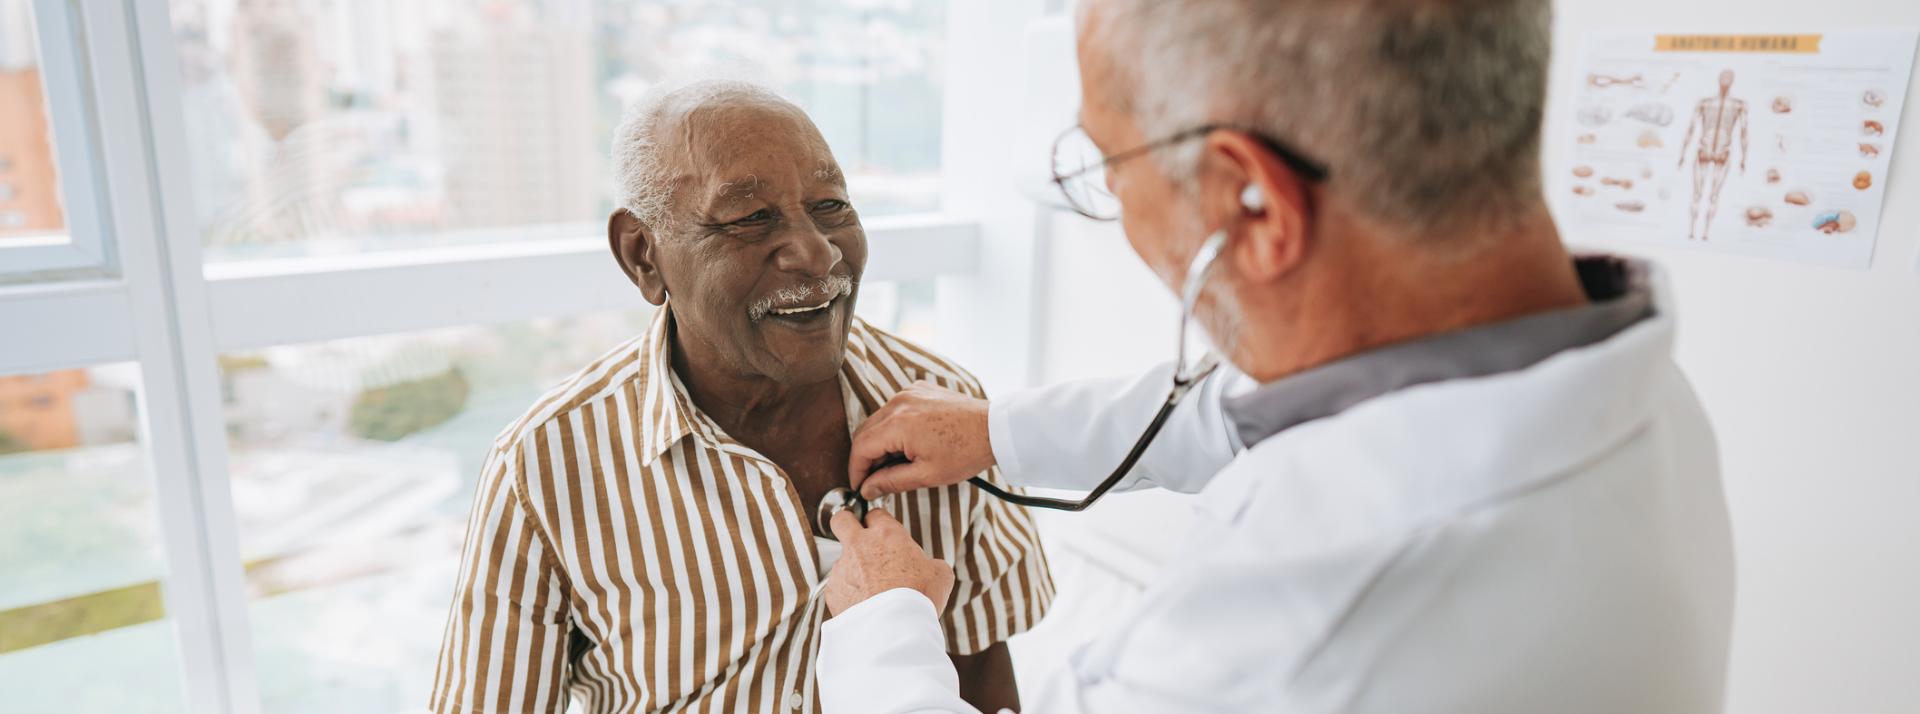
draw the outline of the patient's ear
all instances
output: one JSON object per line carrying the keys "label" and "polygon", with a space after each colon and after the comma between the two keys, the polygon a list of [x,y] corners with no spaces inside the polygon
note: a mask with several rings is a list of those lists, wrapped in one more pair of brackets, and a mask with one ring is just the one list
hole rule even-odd
{"label": "patient's ear", "polygon": [[666,287],[655,262],[655,236],[637,217],[624,209],[616,209],[609,218],[608,233],[610,247],[621,268],[640,290],[645,298],[654,305],[663,305],[667,295]]}

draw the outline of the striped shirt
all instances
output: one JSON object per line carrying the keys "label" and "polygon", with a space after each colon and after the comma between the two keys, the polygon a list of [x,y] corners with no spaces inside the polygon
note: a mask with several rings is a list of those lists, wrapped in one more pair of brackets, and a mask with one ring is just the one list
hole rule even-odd
{"label": "striped shirt", "polygon": [[[696,408],[670,366],[667,310],[661,309],[647,332],[590,364],[548,394],[496,439],[479,483],[431,699],[433,711],[561,712],[574,700],[586,712],[678,711],[713,712],[818,711],[813,665],[825,609],[811,514],[777,465],[733,439]],[[963,484],[883,498],[878,504],[898,516],[931,557],[947,560],[956,570],[956,586],[942,620],[950,653],[974,654],[1035,624],[1052,600],[1053,586],[1030,514]],[[985,395],[973,376],[921,348],[854,319],[840,376],[852,425],[907,385],[922,379],[975,396]],[[986,476],[1004,485],[996,469]]]}

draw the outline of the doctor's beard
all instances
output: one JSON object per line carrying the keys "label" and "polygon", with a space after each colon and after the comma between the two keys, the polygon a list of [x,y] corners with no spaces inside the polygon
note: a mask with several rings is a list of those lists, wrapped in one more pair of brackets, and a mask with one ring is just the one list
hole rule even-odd
{"label": "doctor's beard", "polygon": [[[1209,347],[1224,360],[1230,361],[1239,344],[1240,329],[1243,323],[1243,313],[1232,285],[1231,254],[1222,254],[1204,279],[1201,297],[1193,309],[1193,325],[1202,335],[1201,346]],[[1166,261],[1149,261],[1149,266],[1173,292],[1177,305],[1180,298],[1179,284],[1186,274],[1193,256],[1188,256],[1187,261],[1176,265]],[[1194,228],[1199,229],[1201,224],[1195,221]]]}
{"label": "doctor's beard", "polygon": [[1239,336],[1243,318],[1242,310],[1232,287],[1226,279],[1230,266],[1221,265],[1216,267],[1203,290],[1203,294],[1195,308],[1194,318],[1214,352],[1224,360],[1231,362],[1239,343]]}

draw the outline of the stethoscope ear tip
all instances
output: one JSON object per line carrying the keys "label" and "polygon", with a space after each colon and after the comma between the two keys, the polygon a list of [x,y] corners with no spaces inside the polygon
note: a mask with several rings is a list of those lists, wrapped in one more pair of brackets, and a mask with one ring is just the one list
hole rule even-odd
{"label": "stethoscope ear tip", "polygon": [[1240,197],[1241,204],[1251,213],[1258,214],[1264,211],[1264,196],[1257,185],[1250,183],[1243,188]]}

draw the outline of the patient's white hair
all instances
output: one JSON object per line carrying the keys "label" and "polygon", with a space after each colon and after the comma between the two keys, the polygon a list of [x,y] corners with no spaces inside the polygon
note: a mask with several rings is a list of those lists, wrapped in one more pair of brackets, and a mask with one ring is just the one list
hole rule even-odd
{"label": "patient's white hair", "polygon": [[656,232],[672,232],[674,223],[671,211],[673,193],[674,169],[667,153],[686,149],[668,142],[673,127],[662,126],[673,108],[705,106],[736,102],[781,105],[799,111],[797,106],[771,89],[744,80],[707,78],[664,82],[653,87],[625,110],[612,142],[613,194],[616,207],[632,214],[644,225]]}

